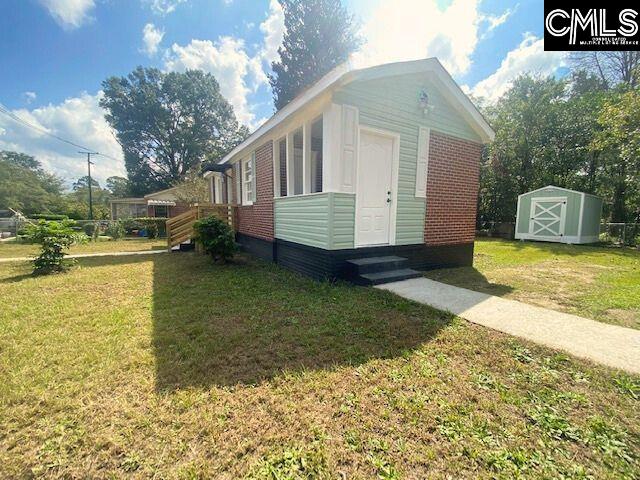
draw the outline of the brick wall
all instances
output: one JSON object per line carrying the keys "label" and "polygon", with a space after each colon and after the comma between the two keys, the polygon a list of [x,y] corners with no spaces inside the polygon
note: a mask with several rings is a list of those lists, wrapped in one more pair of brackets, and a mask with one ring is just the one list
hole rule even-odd
{"label": "brick wall", "polygon": [[424,241],[428,245],[439,245],[474,242],[479,181],[479,167],[483,145],[432,131],[430,137],[427,188],[425,229]]}
{"label": "brick wall", "polygon": [[[256,149],[256,200],[252,206],[239,206],[238,219],[239,223],[238,232],[247,235],[270,241],[274,240],[273,187],[273,143],[269,141]],[[237,183],[235,179],[233,181],[233,188],[234,202],[237,198]]]}

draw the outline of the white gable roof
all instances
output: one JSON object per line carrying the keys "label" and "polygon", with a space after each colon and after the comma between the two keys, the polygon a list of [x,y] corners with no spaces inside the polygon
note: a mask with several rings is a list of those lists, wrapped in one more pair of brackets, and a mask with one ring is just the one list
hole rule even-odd
{"label": "white gable roof", "polygon": [[494,131],[478,110],[445,69],[436,57],[422,60],[392,63],[361,69],[353,69],[349,61],[337,67],[295,98],[288,104],[276,113],[244,141],[227,154],[219,163],[226,163],[238,154],[250,147],[273,129],[327,90],[346,84],[365,76],[370,79],[425,72],[432,72],[446,88],[450,101],[456,105],[463,117],[467,120],[474,130],[484,142],[492,141],[495,136]]}
{"label": "white gable roof", "polygon": [[549,189],[553,189],[560,190],[568,192],[570,192],[582,195],[586,195],[597,198],[601,198],[599,196],[592,194],[584,192],[574,190],[562,187],[560,187],[552,185],[547,185],[547,186],[532,190],[519,195],[519,197],[542,191]]}

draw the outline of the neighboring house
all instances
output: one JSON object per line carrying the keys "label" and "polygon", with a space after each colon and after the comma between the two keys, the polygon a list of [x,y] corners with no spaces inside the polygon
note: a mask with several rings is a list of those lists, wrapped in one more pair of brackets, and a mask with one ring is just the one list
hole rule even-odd
{"label": "neighboring house", "polygon": [[590,194],[550,185],[518,196],[515,236],[516,239],[546,241],[573,244],[595,243],[599,241],[600,225],[602,213],[603,202],[600,197]]}
{"label": "neighboring house", "polygon": [[170,218],[184,212],[188,209],[188,205],[178,201],[175,193],[176,187],[175,187],[145,195],[143,198],[128,198],[114,199],[110,201],[111,219],[150,217]]}
{"label": "neighboring house", "polygon": [[[210,181],[211,195],[216,203],[238,203],[238,241],[247,251],[299,272],[318,278],[358,277],[363,283],[377,283],[414,275],[407,267],[421,269],[472,264],[480,161],[483,145],[495,137],[493,130],[435,57],[424,60],[391,64],[351,71],[345,64],[331,72],[264,123],[259,129],[222,159],[219,165],[204,174]],[[389,256],[404,257],[394,261]]]}

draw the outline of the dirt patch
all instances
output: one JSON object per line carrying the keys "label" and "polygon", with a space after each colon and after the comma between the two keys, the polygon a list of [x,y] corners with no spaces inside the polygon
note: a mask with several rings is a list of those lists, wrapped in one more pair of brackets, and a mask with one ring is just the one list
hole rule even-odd
{"label": "dirt patch", "polygon": [[640,309],[635,309],[631,310],[617,309],[609,309],[605,311],[605,314],[616,320],[619,325],[626,327],[640,329]]}

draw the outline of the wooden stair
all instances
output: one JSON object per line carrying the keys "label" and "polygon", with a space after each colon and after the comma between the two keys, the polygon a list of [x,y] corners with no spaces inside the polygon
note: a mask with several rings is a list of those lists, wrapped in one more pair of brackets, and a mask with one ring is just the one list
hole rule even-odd
{"label": "wooden stair", "polygon": [[185,212],[167,220],[166,227],[168,248],[170,252],[175,247],[192,240],[194,236],[194,231],[193,226],[197,220],[211,216],[218,218],[224,221],[235,231],[237,231],[237,206],[230,204],[208,204],[204,205],[195,205]]}

